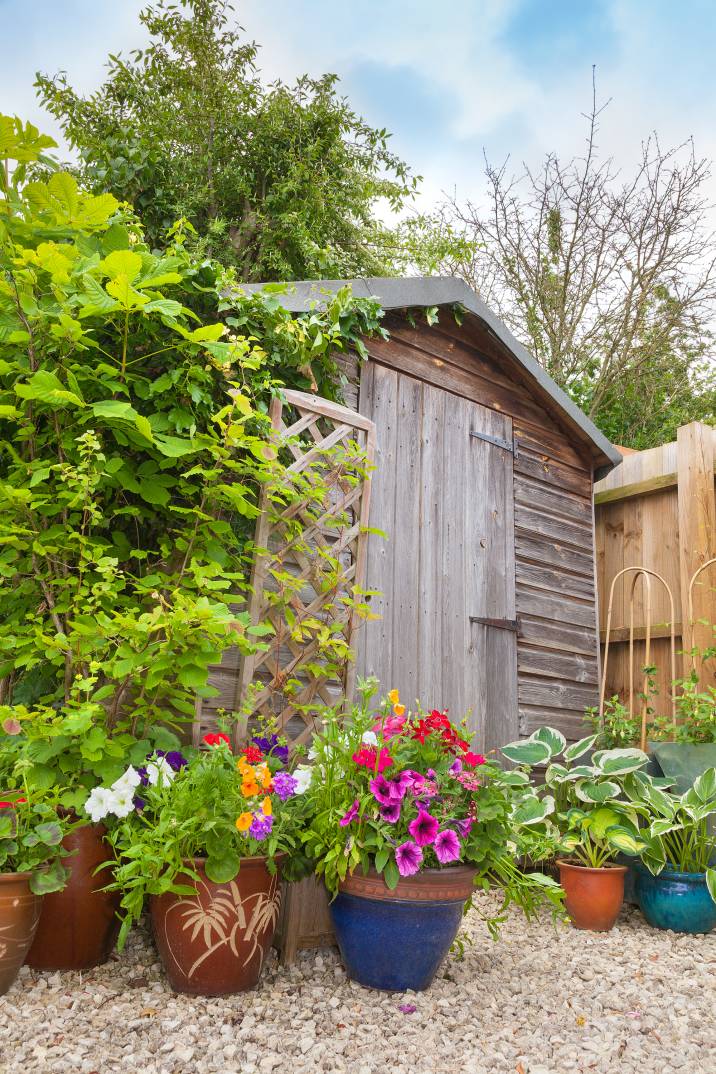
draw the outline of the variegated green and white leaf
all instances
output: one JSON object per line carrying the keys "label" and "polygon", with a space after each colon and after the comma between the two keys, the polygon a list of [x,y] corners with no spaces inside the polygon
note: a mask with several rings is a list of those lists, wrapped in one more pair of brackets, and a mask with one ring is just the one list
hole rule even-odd
{"label": "variegated green and white leaf", "polygon": [[646,844],[635,832],[623,826],[616,826],[609,829],[606,835],[607,840],[610,846],[624,853],[631,855],[638,855],[645,848]]}
{"label": "variegated green and white leaf", "polygon": [[603,774],[608,775],[628,774],[644,766],[648,761],[647,755],[641,750],[634,748],[625,748],[598,751],[593,755],[592,762]]}
{"label": "variegated green and white leaf", "polygon": [[573,743],[564,750],[564,760],[569,763],[573,762],[586,753],[592,748],[598,737],[598,734],[593,734]]}
{"label": "variegated green and white leaf", "polygon": [[594,780],[580,780],[575,785],[575,792],[577,796],[581,801],[594,803],[604,803],[613,798],[617,797],[620,792],[620,788],[617,783],[607,780],[598,781]]}
{"label": "variegated green and white leaf", "polygon": [[529,740],[541,742],[547,745],[550,749],[550,757],[558,756],[565,749],[567,744],[565,736],[559,731],[548,726],[543,726],[537,730],[531,735]]}
{"label": "variegated green and white leaf", "polygon": [[546,743],[533,739],[519,740],[502,747],[501,753],[508,759],[518,764],[534,764],[543,763],[551,758],[551,749]]}
{"label": "variegated green and white leaf", "polygon": [[692,790],[702,802],[706,802],[716,798],[716,768],[710,768],[701,774],[694,782]]}
{"label": "variegated green and white leaf", "polygon": [[706,870],[706,885],[712,900],[716,903],[716,868],[710,868]]}
{"label": "variegated green and white leaf", "polygon": [[516,807],[513,816],[513,820],[516,824],[525,825],[538,824],[555,811],[555,802],[553,797],[549,795],[539,798],[535,795],[527,799]]}

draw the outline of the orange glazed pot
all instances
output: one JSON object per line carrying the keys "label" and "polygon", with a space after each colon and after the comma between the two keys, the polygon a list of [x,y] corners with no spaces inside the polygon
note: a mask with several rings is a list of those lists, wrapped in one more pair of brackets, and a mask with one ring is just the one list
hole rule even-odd
{"label": "orange glazed pot", "polygon": [[106,829],[103,824],[88,824],[75,829],[63,838],[63,846],[72,854],[62,860],[71,873],[64,890],[45,895],[39,926],[26,961],[34,969],[56,971],[87,969],[105,963],[115,945],[120,925],[117,915],[121,895],[116,892],[106,892],[99,890],[111,880],[110,871],[105,869],[95,875],[96,867],[114,858],[104,839]]}
{"label": "orange glazed pot", "polygon": [[0,995],[4,995],[14,982],[32,943],[40,917],[42,897],[34,894],[29,888],[30,872],[0,874]]}
{"label": "orange glazed pot", "polygon": [[627,866],[611,864],[601,868],[592,868],[561,860],[558,863],[560,874],[560,883],[565,893],[565,905],[568,914],[576,928],[594,931],[608,931],[613,927],[621,909],[624,897],[624,878],[627,871]]}
{"label": "orange glazed pot", "polygon": [[264,960],[273,940],[278,922],[281,895],[280,882],[281,860],[285,855],[276,855],[277,872],[272,876],[268,871],[265,857],[242,857],[239,872],[233,881],[217,884],[206,876],[204,859],[193,858],[193,867],[200,878],[198,883],[186,874],[176,877],[176,883],[197,887],[197,894],[188,896],[169,892],[151,899],[151,918],[155,941],[171,987],[176,992],[207,996],[225,995],[251,989],[258,983]]}

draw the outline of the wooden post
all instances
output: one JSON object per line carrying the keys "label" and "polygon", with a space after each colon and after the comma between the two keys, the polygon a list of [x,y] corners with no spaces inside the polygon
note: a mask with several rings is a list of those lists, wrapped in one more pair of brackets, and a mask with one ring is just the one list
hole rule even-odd
{"label": "wooden post", "polygon": [[[689,584],[694,572],[708,560],[716,556],[716,501],[714,491],[714,431],[712,427],[695,422],[678,429],[677,437],[679,550],[682,610],[684,626],[683,649],[689,649],[693,636],[693,645],[701,649],[713,644],[714,637],[712,624],[716,624],[716,578],[710,570],[703,573],[693,588],[693,623],[691,631],[687,620]],[[694,665],[702,679],[702,688],[708,684],[716,684],[715,670],[707,665],[705,673],[698,659]]]}

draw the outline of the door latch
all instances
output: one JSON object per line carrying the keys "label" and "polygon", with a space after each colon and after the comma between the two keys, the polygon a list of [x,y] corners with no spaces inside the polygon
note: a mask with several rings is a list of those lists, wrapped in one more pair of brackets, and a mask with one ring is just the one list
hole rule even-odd
{"label": "door latch", "polygon": [[503,630],[515,633],[519,637],[521,632],[519,619],[494,618],[490,617],[470,616],[469,620],[471,624],[476,624]]}

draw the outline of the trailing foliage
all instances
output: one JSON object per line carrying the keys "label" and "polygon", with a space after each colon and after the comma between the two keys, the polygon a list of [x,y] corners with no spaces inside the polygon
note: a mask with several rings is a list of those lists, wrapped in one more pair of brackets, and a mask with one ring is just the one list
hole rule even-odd
{"label": "trailing foliage", "polygon": [[[145,756],[150,745],[171,748],[175,740],[157,725],[176,725],[193,717],[196,694],[206,696],[208,668],[230,644],[247,650],[266,627],[249,628],[247,615],[229,605],[246,591],[246,547],[255,525],[259,488],[265,484],[285,498],[284,465],[268,442],[267,400],[281,383],[336,389],[334,352],[378,320],[376,304],[353,302],[347,290],[333,297],[326,310],[296,320],[280,305],[280,296],[227,297],[232,285],[212,264],[189,256],[180,223],[166,252],[151,252],[136,221],[111,194],[91,195],[44,155],[52,141],[16,120],[0,116],[0,156],[17,162],[10,180],[0,175],[0,695],[6,706],[0,714],[27,747],[37,785],[68,785],[70,805],[98,778],[115,778],[130,758]],[[40,162],[50,175],[46,181],[27,181],[27,168]],[[236,312],[224,322],[218,315],[231,307]]]}
{"label": "trailing foliage", "polygon": [[36,85],[42,102],[59,121],[70,145],[81,153],[80,175],[96,191],[108,191],[132,204],[144,220],[150,244],[160,245],[168,228],[179,215],[191,220],[207,253],[236,268],[241,279],[341,278],[383,274],[389,269],[391,236],[374,214],[379,198],[396,210],[412,195],[416,182],[405,165],[389,148],[388,132],[370,127],[338,94],[336,76],[302,77],[294,85],[262,83],[256,68],[257,47],[245,39],[226,0],[191,0],[183,7],[161,0],[143,10],[139,19],[150,35],[150,45],[125,57],[110,55],[108,80],[93,94],[84,98],[71,87],[63,73],[53,78],[38,73]]}

